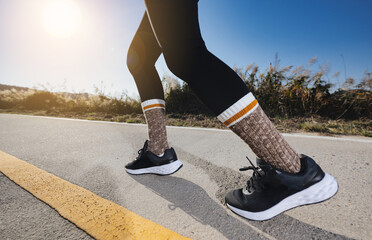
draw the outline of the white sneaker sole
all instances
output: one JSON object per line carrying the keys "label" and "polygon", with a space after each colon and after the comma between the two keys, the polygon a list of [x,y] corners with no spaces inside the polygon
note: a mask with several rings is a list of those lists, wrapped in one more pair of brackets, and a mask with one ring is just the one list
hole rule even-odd
{"label": "white sneaker sole", "polygon": [[180,169],[183,165],[181,161],[179,160],[177,160],[175,161],[165,165],[152,167],[139,169],[135,170],[129,169],[126,168],[126,171],[130,174],[138,175],[139,174],[150,174],[167,175],[171,174],[175,172]]}
{"label": "white sneaker sole", "polygon": [[251,212],[239,209],[232,206],[228,204],[227,205],[232,211],[241,216],[251,220],[256,220],[258,221],[267,220],[283,212],[296,207],[309,204],[320,202],[328,199],[335,195],[338,189],[338,185],[336,179],[328,174],[326,172],[324,178],[319,182],[307,188],[288,197],[284,199],[280,202],[272,207],[264,211],[258,212]]}

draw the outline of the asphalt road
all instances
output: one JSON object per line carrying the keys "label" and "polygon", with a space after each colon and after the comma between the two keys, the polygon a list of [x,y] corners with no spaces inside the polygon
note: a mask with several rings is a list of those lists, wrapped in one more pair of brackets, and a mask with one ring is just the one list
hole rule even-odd
{"label": "asphalt road", "polygon": [[[324,170],[336,177],[339,184],[339,191],[335,197],[323,203],[296,208],[267,221],[261,222],[248,221],[235,215],[223,205],[224,194],[232,188],[242,187],[250,174],[238,172],[238,168],[248,164],[245,155],[254,160],[253,152],[238,138],[230,131],[168,127],[169,141],[184,164],[183,168],[174,175],[165,177],[148,175],[138,176],[131,176],[125,173],[124,165],[135,158],[144,141],[147,137],[147,127],[143,125],[61,119],[16,115],[0,114],[0,150],[26,161],[38,167],[120,205],[181,235],[196,239],[372,239],[371,214],[372,188],[371,184],[372,142],[371,138],[355,137],[323,137],[307,135],[284,135],[289,143],[300,153],[307,154],[315,159]],[[0,239],[90,239],[88,235],[73,224],[59,216],[54,210],[25,191],[0,173]]]}

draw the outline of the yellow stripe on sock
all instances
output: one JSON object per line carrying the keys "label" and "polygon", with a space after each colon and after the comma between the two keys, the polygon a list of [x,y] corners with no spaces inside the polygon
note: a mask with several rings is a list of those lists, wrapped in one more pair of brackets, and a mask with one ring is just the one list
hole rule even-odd
{"label": "yellow stripe on sock", "polygon": [[247,106],[230,118],[223,123],[227,126],[228,126],[234,122],[242,117],[250,111],[257,105],[258,101],[256,99],[253,101]]}
{"label": "yellow stripe on sock", "polygon": [[119,239],[188,239],[151,221],[145,219],[119,205],[98,196],[83,188],[73,184],[10,155],[0,151],[0,171],[20,186],[28,191],[33,195],[53,208],[63,217],[69,220],[95,238],[104,240]]}
{"label": "yellow stripe on sock", "polygon": [[161,104],[153,104],[143,107],[143,111],[148,110],[148,109],[158,107],[165,108],[165,105]]}

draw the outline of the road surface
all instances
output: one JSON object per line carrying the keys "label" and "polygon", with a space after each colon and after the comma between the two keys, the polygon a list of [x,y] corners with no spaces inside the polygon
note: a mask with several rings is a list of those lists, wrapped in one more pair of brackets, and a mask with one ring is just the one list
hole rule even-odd
{"label": "road surface", "polygon": [[[371,211],[372,193],[371,176],[372,142],[371,138],[355,137],[324,137],[311,135],[285,134],[285,138],[299,152],[313,157],[324,170],[336,177],[339,184],[339,190],[336,196],[325,202],[293,209],[270,220],[262,222],[248,221],[237,216],[224,206],[223,197],[228,190],[243,186],[250,173],[240,173],[238,169],[248,164],[245,155],[254,160],[254,154],[237,136],[226,130],[168,127],[168,139],[185,165],[182,169],[173,175],[164,177],[150,175],[132,176],[125,173],[124,165],[135,158],[144,141],[147,137],[147,127],[143,125],[16,115],[0,114],[0,150],[94,193],[166,228],[193,239],[372,239]],[[89,235],[69,221],[63,218],[53,209],[13,182],[0,171],[0,239],[92,239]]]}

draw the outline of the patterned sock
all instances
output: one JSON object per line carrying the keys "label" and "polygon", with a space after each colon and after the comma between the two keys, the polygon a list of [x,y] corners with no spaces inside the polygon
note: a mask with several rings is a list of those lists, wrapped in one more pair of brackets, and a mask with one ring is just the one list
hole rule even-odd
{"label": "patterned sock", "polygon": [[300,158],[298,154],[293,150],[272,123],[257,102],[252,93],[249,93],[242,98],[218,116],[218,119],[226,125],[245,142],[249,145],[253,152],[261,159],[267,162],[277,168],[292,173],[298,173],[301,167]]}
{"label": "patterned sock", "polygon": [[149,142],[148,143],[148,150],[152,152],[157,155],[163,154],[165,150],[169,148],[167,139],[166,128],[165,105],[165,101],[160,99],[151,99],[143,102],[141,104],[146,120],[148,127]]}

